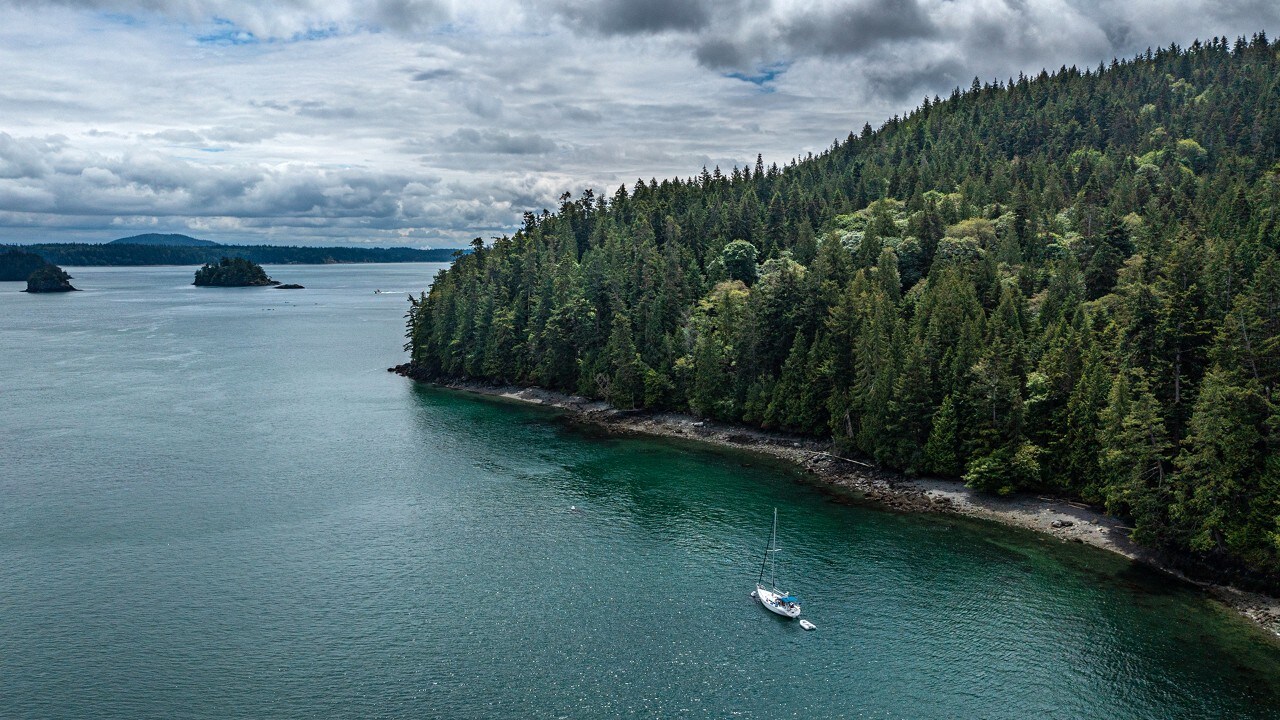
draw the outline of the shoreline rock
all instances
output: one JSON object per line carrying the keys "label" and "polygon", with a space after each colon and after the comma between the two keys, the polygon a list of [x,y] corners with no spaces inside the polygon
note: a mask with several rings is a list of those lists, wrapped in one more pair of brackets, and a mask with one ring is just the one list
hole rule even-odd
{"label": "shoreline rock", "polygon": [[33,293],[55,293],[70,292],[80,290],[69,283],[71,276],[59,267],[49,264],[31,273],[27,279],[27,288],[22,292]]}
{"label": "shoreline rock", "polygon": [[830,442],[713,421],[681,413],[613,409],[607,402],[531,387],[499,386],[481,382],[454,380],[432,380],[416,377],[407,363],[387,370],[414,380],[450,389],[566,410],[574,420],[618,432],[697,440],[728,448],[753,451],[794,463],[813,475],[817,484],[849,492],[864,501],[898,512],[955,514],[1035,531],[1068,542],[1087,544],[1153,567],[1196,587],[1275,636],[1280,638],[1280,598],[1191,578],[1154,552],[1131,541],[1128,528],[1118,519],[1076,501],[1036,495],[1000,497],[980,493],[955,480],[910,477],[880,469],[867,462],[833,454]]}

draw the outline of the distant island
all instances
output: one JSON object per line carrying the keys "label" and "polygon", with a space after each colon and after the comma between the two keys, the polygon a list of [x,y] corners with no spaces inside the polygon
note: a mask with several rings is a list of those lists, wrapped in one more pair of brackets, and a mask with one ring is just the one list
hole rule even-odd
{"label": "distant island", "polygon": [[281,283],[270,278],[261,266],[247,259],[232,257],[223,257],[217,262],[207,263],[196,271],[193,284],[197,286],[224,287],[239,287],[279,285]]}
{"label": "distant island", "polygon": [[70,284],[71,276],[62,269],[54,265],[47,264],[31,273],[27,280],[27,287],[25,292],[32,293],[53,293],[75,291],[79,290]]}
{"label": "distant island", "polygon": [[239,257],[261,264],[326,264],[361,263],[450,262],[462,251],[454,249],[440,249],[341,247],[312,247],[257,245],[225,245],[180,234],[145,234],[122,238],[105,243],[46,243],[27,245],[0,245],[0,256],[6,250],[38,255],[49,262],[61,265],[84,266],[199,265],[216,262],[223,257]]}

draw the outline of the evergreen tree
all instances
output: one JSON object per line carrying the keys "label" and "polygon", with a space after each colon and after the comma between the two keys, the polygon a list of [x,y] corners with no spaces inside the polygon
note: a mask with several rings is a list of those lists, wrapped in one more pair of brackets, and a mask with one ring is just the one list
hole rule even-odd
{"label": "evergreen tree", "polygon": [[1101,435],[1099,463],[1106,482],[1104,493],[1108,511],[1134,518],[1137,539],[1156,540],[1167,523],[1166,509],[1170,501],[1167,477],[1167,455],[1172,447],[1159,411],[1160,403],[1152,393],[1143,370],[1135,370],[1118,375],[1111,389],[1108,405],[1100,414]]}

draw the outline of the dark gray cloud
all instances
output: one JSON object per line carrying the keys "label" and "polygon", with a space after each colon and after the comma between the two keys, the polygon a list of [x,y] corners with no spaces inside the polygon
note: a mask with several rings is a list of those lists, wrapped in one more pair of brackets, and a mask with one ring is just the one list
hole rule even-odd
{"label": "dark gray cloud", "polygon": [[493,120],[503,116],[504,104],[501,98],[494,94],[472,87],[465,89],[462,95],[462,106],[476,116],[484,119]]}
{"label": "dark gray cloud", "polygon": [[558,12],[575,25],[606,35],[628,35],[654,33],[670,31],[696,31],[706,28],[710,24],[712,0],[603,0],[586,2],[578,1],[561,3],[557,8]]}
{"label": "dark gray cloud", "polygon": [[451,79],[462,75],[459,71],[449,68],[435,68],[437,69],[426,70],[415,72],[411,75],[411,79],[416,82],[423,82],[446,79]]}
{"label": "dark gray cloud", "polygon": [[252,124],[224,125],[201,129],[200,134],[210,143],[227,143],[250,144],[265,142],[278,136],[283,132],[281,128],[252,123]]}
{"label": "dark gray cloud", "polygon": [[415,33],[427,29],[449,17],[447,9],[443,4],[434,0],[376,0],[373,4],[369,16],[373,24],[388,30]]}
{"label": "dark gray cloud", "polygon": [[752,62],[758,62],[755,54],[745,49],[742,44],[732,39],[711,37],[701,40],[694,49],[694,53],[699,63],[706,67],[717,69],[732,69],[748,67]]}
{"label": "dark gray cloud", "polygon": [[248,104],[252,107],[273,110],[279,112],[290,112],[290,106],[282,102],[271,100],[263,100],[251,99]]}
{"label": "dark gray cloud", "polygon": [[946,95],[947,89],[963,85],[967,86],[973,75],[967,75],[968,69],[957,61],[946,59],[905,70],[894,67],[880,67],[866,71],[866,78],[868,85],[876,95],[896,101],[912,103],[922,101],[925,96]]}
{"label": "dark gray cloud", "polygon": [[535,106],[535,109],[546,109],[551,112],[559,115],[568,122],[594,124],[603,121],[605,117],[601,110],[587,108],[567,102],[554,102],[539,106]]}
{"label": "dark gray cloud", "polygon": [[441,145],[446,152],[527,155],[546,154],[557,150],[556,144],[544,137],[534,134],[513,134],[502,130],[488,129],[483,131],[470,128],[460,128],[444,139]]}
{"label": "dark gray cloud", "polygon": [[142,135],[142,139],[154,139],[169,143],[180,144],[202,144],[206,142],[205,136],[191,130],[173,129],[167,129],[162,131]]}
{"label": "dark gray cloud", "polygon": [[828,8],[802,13],[786,24],[781,33],[782,38],[793,53],[813,53],[821,55],[863,55],[883,45],[908,40],[935,38],[939,31],[929,15],[916,0],[870,0],[845,6]]}
{"label": "dark gray cloud", "polygon": [[323,119],[353,119],[359,114],[356,108],[348,106],[340,107],[334,107],[325,102],[307,100],[294,103],[294,112],[299,116]]}

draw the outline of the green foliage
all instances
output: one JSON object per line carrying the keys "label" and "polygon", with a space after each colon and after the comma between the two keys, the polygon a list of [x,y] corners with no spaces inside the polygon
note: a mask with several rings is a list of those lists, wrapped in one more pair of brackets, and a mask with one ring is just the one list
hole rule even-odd
{"label": "green foliage", "polygon": [[1104,489],[1106,504],[1109,511],[1134,517],[1135,535],[1140,539],[1156,539],[1167,520],[1165,509],[1169,502],[1169,481],[1167,475],[1167,459],[1172,448],[1161,412],[1160,402],[1153,395],[1144,372],[1140,369],[1120,373],[1113,382],[1107,406],[1099,413],[1100,437],[1099,465],[1103,475],[1111,479]]}
{"label": "green foliage", "polygon": [[932,419],[932,427],[923,451],[923,470],[928,473],[952,476],[959,476],[963,470],[960,457],[956,411],[951,396],[948,394]]}
{"label": "green foliage", "polygon": [[208,286],[233,287],[271,285],[276,284],[259,265],[243,258],[222,257],[217,263],[207,263],[196,271],[193,285]]}
{"label": "green foliage", "polygon": [[1024,441],[1015,445],[996,449],[987,454],[976,456],[969,461],[964,478],[967,485],[974,488],[1003,495],[1011,494],[1020,488],[1033,487],[1039,482],[1040,469],[1039,460],[1041,450],[1033,444]]}
{"label": "green foliage", "polygon": [[1177,458],[1177,497],[1170,511],[1174,524],[1173,531],[1185,534],[1193,550],[1247,557],[1265,546],[1265,533],[1271,529],[1251,523],[1254,512],[1275,517],[1276,497],[1260,496],[1267,442],[1261,428],[1265,399],[1256,394],[1251,384],[1217,366],[1205,378],[1200,397],[1190,421],[1183,451]]}
{"label": "green foliage", "polygon": [[995,224],[989,219],[978,217],[963,220],[947,228],[945,233],[945,237],[957,239],[969,239],[982,250],[989,250],[995,245],[996,237]]}
{"label": "green foliage", "polygon": [[972,486],[989,492],[1049,491],[1100,503],[1133,522],[1138,541],[1280,583],[1280,245],[1280,61],[1271,44],[1260,39],[1236,47],[1222,39],[1159,51],[1100,71],[1071,69],[961,91],[787,166],[705,171],[697,177],[636,184],[604,199],[565,196],[557,213],[527,214],[522,230],[458,259],[409,310],[409,348],[418,374],[532,384],[608,399],[619,406],[661,409],[833,438],[838,447],[900,470],[962,477]]}
{"label": "green foliage", "polygon": [[758,253],[755,246],[745,240],[734,240],[726,245],[721,253],[721,260],[729,279],[740,281],[748,285],[754,283],[757,277],[757,263]]}

